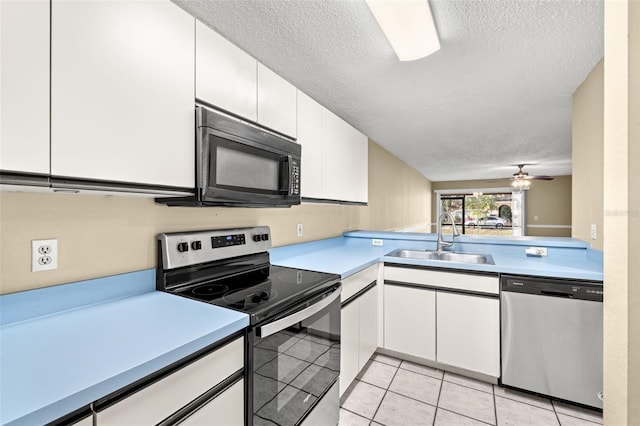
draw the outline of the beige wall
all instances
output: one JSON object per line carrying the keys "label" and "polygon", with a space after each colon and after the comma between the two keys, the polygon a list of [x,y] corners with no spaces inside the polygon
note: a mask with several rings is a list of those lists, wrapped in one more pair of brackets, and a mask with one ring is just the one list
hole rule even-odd
{"label": "beige wall", "polygon": [[603,176],[604,200],[604,284],[605,288],[604,311],[604,425],[640,425],[640,264],[640,167],[640,61],[640,2],[625,0],[605,1],[604,120],[604,172]]}
{"label": "beige wall", "polygon": [[[337,236],[348,230],[361,229],[387,230],[414,226],[419,223],[429,222],[430,183],[405,164],[370,141],[370,159],[369,206],[305,204],[287,209],[191,208],[169,207],[155,204],[152,199],[115,196],[0,192],[0,294],[155,267],[154,235],[163,232],[259,225],[270,225],[272,232],[274,245],[278,246]],[[59,246],[59,263],[58,270],[30,273],[30,240],[57,238]],[[296,237],[296,226],[299,222],[303,224],[303,237]],[[386,203],[394,203],[393,210],[387,211]],[[390,194],[393,187],[405,189]]]}
{"label": "beige wall", "polygon": [[[571,226],[571,185],[572,180],[571,176],[558,176],[552,181],[533,181],[531,186],[526,195],[526,205],[527,225],[540,225]],[[461,189],[506,188],[512,183],[508,178],[501,180],[479,180],[432,182],[432,190]],[[571,228],[535,227],[528,227],[526,231],[527,235],[536,236],[571,236]],[[436,218],[436,198],[434,194],[432,205],[432,218]]]}
{"label": "beige wall", "polygon": [[[603,250],[603,175],[604,89],[604,60],[601,60],[573,95],[572,128],[572,218],[572,237],[591,242],[591,247]],[[591,224],[596,224],[596,239],[592,240],[590,236]]]}
{"label": "beige wall", "polygon": [[[369,212],[370,228],[380,230],[403,230],[408,228],[417,232],[430,232],[431,213],[431,183],[413,169],[375,143],[369,143],[369,185],[377,189],[369,194]],[[380,168],[379,165],[387,165]]]}

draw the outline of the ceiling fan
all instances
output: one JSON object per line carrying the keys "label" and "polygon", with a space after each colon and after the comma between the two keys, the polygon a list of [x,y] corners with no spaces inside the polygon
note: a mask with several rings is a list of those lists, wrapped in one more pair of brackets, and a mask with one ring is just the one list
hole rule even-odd
{"label": "ceiling fan", "polygon": [[531,164],[517,164],[519,171],[513,174],[512,181],[512,186],[519,188],[526,188],[530,186],[530,180],[545,180],[549,181],[554,179],[553,177],[544,175],[533,176],[521,170],[526,166]]}

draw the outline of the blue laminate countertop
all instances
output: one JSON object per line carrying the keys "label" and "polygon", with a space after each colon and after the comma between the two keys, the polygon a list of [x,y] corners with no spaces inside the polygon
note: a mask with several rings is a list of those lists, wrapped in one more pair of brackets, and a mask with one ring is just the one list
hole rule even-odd
{"label": "blue laminate countertop", "polygon": [[146,270],[104,278],[0,296],[0,424],[46,424],[138,380],[248,326],[250,321],[246,314],[161,292],[155,291],[155,270]]}
{"label": "blue laminate countertop", "polygon": [[[477,253],[487,253],[492,255],[495,265],[486,265],[392,257],[385,255],[396,249],[436,250],[436,234],[363,231],[347,232],[341,237],[275,248],[271,250],[271,262],[277,265],[314,270],[339,274],[343,279],[379,261],[401,264],[465,270],[515,274],[557,278],[602,281],[602,253],[589,248],[589,244],[583,241],[570,238],[538,237],[520,237],[506,238],[466,236],[457,237],[454,249],[458,251]],[[548,248],[548,257],[532,257],[525,254],[524,250],[531,246]],[[381,240],[382,246],[372,245],[372,239]],[[452,236],[445,236],[448,241]]]}

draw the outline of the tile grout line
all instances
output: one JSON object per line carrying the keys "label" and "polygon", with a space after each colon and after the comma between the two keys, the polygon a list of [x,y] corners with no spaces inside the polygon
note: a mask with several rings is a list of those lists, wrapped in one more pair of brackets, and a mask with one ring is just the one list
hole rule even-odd
{"label": "tile grout line", "polygon": [[439,410],[445,411],[474,421],[476,422],[480,422],[480,423],[492,426],[496,426],[494,425],[470,416],[453,411],[449,409],[441,408],[443,407],[438,407]]}
{"label": "tile grout line", "polygon": [[341,406],[340,405],[340,409],[346,411],[350,412],[350,413],[362,418],[366,420],[372,420],[360,414],[348,409]]}
{"label": "tile grout line", "polygon": [[495,385],[492,385],[492,392],[494,408],[494,413],[495,423],[493,424],[497,425],[498,423],[497,406],[496,402]]}
{"label": "tile grout line", "polygon": [[386,396],[389,391],[389,387],[390,387],[398,372],[400,368],[396,366],[396,370],[384,393],[382,398],[371,419],[372,423],[374,421],[375,417],[381,406]]}
{"label": "tile grout line", "polygon": [[432,426],[435,426],[435,424],[438,412],[439,407],[439,403],[442,391],[444,380],[444,374],[443,372],[443,377],[440,381],[440,385],[438,395],[438,397],[436,401],[436,408],[433,419]]}

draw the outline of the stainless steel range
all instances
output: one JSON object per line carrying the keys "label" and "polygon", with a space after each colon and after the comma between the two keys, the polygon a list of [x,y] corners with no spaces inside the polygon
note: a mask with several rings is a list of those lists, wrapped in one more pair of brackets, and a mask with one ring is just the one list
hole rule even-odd
{"label": "stainless steel range", "polygon": [[291,426],[301,424],[337,425],[339,416],[340,316],[340,298],[341,286],[337,275],[270,265],[268,250],[272,247],[269,227],[247,228],[159,234],[158,241],[157,289],[204,302],[241,311],[250,315],[250,327],[246,334],[246,424]]}

